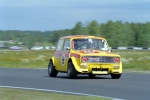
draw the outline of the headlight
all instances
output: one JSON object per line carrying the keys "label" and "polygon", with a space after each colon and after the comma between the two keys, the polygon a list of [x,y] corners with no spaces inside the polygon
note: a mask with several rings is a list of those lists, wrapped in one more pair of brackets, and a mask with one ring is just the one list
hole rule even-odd
{"label": "headlight", "polygon": [[114,69],[119,69],[121,67],[119,66],[114,66]]}
{"label": "headlight", "polygon": [[87,66],[87,63],[81,63],[80,67],[81,65],[81,68],[87,68],[88,64]]}

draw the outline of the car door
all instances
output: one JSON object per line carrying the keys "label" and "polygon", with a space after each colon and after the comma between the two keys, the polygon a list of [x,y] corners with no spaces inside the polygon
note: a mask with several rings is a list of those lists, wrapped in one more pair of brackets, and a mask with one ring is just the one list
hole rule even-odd
{"label": "car door", "polygon": [[65,39],[64,42],[63,48],[61,54],[61,63],[62,71],[65,71],[66,73],[68,66],[69,55],[70,45],[70,39]]}
{"label": "car door", "polygon": [[55,53],[54,54],[54,58],[56,62],[55,65],[56,69],[60,71],[62,70],[61,62],[61,58],[62,56],[61,55],[64,41],[64,39],[60,39],[58,42]]}

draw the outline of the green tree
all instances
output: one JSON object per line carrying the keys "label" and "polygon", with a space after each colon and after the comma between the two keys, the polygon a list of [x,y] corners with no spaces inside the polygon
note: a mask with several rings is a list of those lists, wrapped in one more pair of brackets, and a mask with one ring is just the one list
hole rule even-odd
{"label": "green tree", "polygon": [[123,24],[123,29],[122,34],[123,32],[122,37],[123,37],[122,42],[123,42],[122,46],[133,46],[134,45],[134,41],[135,39],[133,32],[132,34],[132,31],[130,23],[126,22]]}
{"label": "green tree", "polygon": [[72,30],[72,35],[76,35],[83,34],[83,24],[81,22],[77,22],[75,26]]}
{"label": "green tree", "polygon": [[114,22],[110,20],[111,21],[109,21],[101,27],[104,29],[101,30],[104,38],[106,38],[109,44],[109,46],[114,47],[116,46],[114,38],[116,39],[115,34],[116,36],[115,31],[116,29],[114,25],[116,24]]}
{"label": "green tree", "polygon": [[150,47],[150,22],[147,22],[145,25],[143,34],[142,35],[142,39],[143,43],[142,46],[145,47]]}
{"label": "green tree", "polygon": [[89,34],[90,35],[100,36],[101,35],[100,30],[100,29],[99,25],[97,21],[93,20],[88,26]]}
{"label": "green tree", "polygon": [[35,44],[36,40],[34,35],[27,35],[24,39],[23,41],[26,46],[29,47],[35,46]]}

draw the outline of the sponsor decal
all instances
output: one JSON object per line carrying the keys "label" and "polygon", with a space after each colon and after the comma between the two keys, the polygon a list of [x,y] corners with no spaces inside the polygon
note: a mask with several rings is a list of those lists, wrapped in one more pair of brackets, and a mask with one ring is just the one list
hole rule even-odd
{"label": "sponsor decal", "polygon": [[71,53],[70,57],[80,58],[80,55],[78,54]]}
{"label": "sponsor decal", "polygon": [[80,52],[85,54],[96,53],[100,53],[100,52],[93,50],[80,50]]}

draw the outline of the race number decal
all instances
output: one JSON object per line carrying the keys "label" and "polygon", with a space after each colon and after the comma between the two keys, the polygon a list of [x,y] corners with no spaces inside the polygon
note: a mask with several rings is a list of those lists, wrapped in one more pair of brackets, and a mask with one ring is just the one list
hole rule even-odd
{"label": "race number decal", "polygon": [[65,55],[63,54],[61,58],[61,63],[63,67],[65,63]]}

